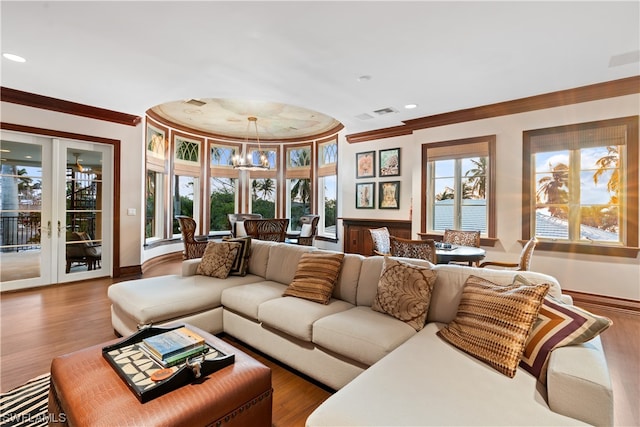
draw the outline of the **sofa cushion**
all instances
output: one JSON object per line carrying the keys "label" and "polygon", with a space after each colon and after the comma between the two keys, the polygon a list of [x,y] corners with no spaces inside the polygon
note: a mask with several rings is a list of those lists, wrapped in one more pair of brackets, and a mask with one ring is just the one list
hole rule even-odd
{"label": "sofa cushion", "polygon": [[340,299],[355,305],[359,278],[363,261],[365,257],[359,254],[355,254],[345,253],[342,263],[342,267],[332,294],[333,298]]}
{"label": "sofa cushion", "polygon": [[246,317],[252,320],[258,321],[258,308],[260,304],[271,299],[280,298],[286,286],[280,283],[271,281],[261,281],[228,289],[227,290],[231,292],[223,292],[221,300],[226,310],[230,310]]}
{"label": "sofa cushion", "polygon": [[533,285],[517,285],[501,286],[476,276],[469,276],[465,285],[456,317],[448,326],[439,331],[438,335],[450,343],[491,366],[500,372],[510,377],[514,376],[524,350],[525,343],[534,322],[537,318],[540,307],[549,287],[549,284]]}
{"label": "sofa cushion", "polygon": [[591,340],[609,327],[612,323],[610,319],[593,314],[576,306],[568,305],[547,295],[542,305],[536,321],[526,343],[520,366],[538,378],[542,383],[546,384],[547,365],[551,352],[558,347],[581,344]]}
{"label": "sofa cushion", "polygon": [[277,243],[270,247],[269,256],[265,277],[268,280],[279,282],[287,285],[291,283],[295,275],[300,258],[304,254],[318,249],[311,246],[306,246]]}
{"label": "sofa cushion", "polygon": [[258,319],[263,325],[277,329],[301,340],[311,342],[312,340],[312,327],[315,321],[329,315],[350,309],[353,305],[341,300],[331,299],[328,304],[319,304],[305,299],[297,298],[277,298],[262,303],[258,308]]}
{"label": "sofa cushion", "polygon": [[433,289],[430,308],[427,318],[427,322],[434,322],[449,323],[455,318],[460,300],[467,278],[471,275],[481,277],[499,285],[511,285],[516,275],[526,277],[529,282],[537,284],[546,283],[550,285],[549,294],[558,299],[562,298],[561,288],[557,280],[551,276],[536,272],[526,271],[501,270],[485,268],[480,268],[449,264],[439,264],[433,267],[438,273]]}
{"label": "sofa cushion", "polygon": [[236,242],[231,243],[227,242],[209,242],[206,247],[201,261],[196,270],[196,274],[209,276],[223,279],[227,278],[242,245]]}
{"label": "sofa cushion", "polygon": [[271,247],[278,245],[279,242],[265,241],[254,239],[252,240],[250,256],[248,263],[248,272],[264,278],[266,277],[266,273]]}
{"label": "sofa cushion", "polygon": [[508,426],[552,426],[585,425],[579,421],[551,411],[546,402],[543,388],[537,387],[535,378],[526,374],[508,378],[437,337],[436,332],[441,325],[432,323],[427,325],[395,350],[362,373],[327,399],[307,418],[306,425],[310,427],[331,426],[469,426],[485,424]]}
{"label": "sofa cushion", "polygon": [[248,268],[248,264],[251,251],[251,237],[243,237],[229,238],[227,237],[222,240],[228,242],[236,242],[242,244],[235,258],[232,266],[229,273],[231,275],[236,275],[243,276],[247,274]]}
{"label": "sofa cushion", "polygon": [[384,267],[378,285],[377,293],[372,305],[372,309],[392,316],[406,323],[417,331],[421,330],[424,326],[426,318],[433,286],[437,273],[430,268],[413,265],[397,260],[385,256]]}
{"label": "sofa cushion", "polygon": [[108,289],[108,296],[114,306],[121,312],[132,318],[139,324],[155,324],[187,315],[191,315],[212,309],[221,306],[221,296],[224,290],[261,279],[257,276],[249,275],[243,277],[237,276],[230,276],[226,279],[217,279],[206,276],[198,275],[188,276],[170,275],[122,282],[111,285]]}
{"label": "sofa cushion", "polygon": [[375,363],[416,333],[415,329],[405,323],[387,315],[374,311],[369,306],[360,306],[324,317],[316,321],[313,325],[313,342],[321,347],[369,366]]}
{"label": "sofa cushion", "polygon": [[323,304],[328,304],[331,295],[342,266],[344,254],[340,253],[316,253],[304,253],[301,257],[298,263],[296,272],[293,280],[283,294],[283,296],[291,296],[305,299]]}

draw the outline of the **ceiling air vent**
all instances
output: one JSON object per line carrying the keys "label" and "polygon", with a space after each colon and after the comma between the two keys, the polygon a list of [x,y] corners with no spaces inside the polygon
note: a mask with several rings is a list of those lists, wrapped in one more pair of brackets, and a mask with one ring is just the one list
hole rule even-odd
{"label": "ceiling air vent", "polygon": [[372,119],[375,117],[367,113],[363,113],[356,116],[354,116],[358,119],[363,120],[367,120]]}
{"label": "ceiling air vent", "polygon": [[191,100],[186,101],[186,103],[195,106],[200,107],[206,104],[205,102],[199,100],[193,99],[189,99]]}
{"label": "ceiling air vent", "polygon": [[385,107],[387,108],[378,109],[373,112],[379,115],[384,115],[392,113],[396,113],[399,112],[395,109],[391,107]]}

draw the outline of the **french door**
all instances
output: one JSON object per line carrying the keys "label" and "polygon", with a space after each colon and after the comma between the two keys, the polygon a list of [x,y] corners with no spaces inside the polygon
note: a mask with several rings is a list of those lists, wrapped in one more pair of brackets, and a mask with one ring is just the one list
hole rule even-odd
{"label": "french door", "polygon": [[0,141],[0,285],[2,291],[112,275],[112,199],[113,195],[112,182],[113,149],[109,145],[90,142],[52,138],[2,131]]}

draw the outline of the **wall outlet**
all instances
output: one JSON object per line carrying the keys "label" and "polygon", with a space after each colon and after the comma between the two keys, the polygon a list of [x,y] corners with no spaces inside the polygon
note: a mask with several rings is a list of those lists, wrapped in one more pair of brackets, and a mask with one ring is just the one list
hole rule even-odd
{"label": "wall outlet", "polygon": [[127,211],[127,215],[130,216],[135,216],[136,214],[136,209],[134,208],[128,208]]}

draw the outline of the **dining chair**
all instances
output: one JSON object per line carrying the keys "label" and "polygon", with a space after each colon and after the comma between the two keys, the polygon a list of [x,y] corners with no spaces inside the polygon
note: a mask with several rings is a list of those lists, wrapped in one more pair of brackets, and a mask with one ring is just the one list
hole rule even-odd
{"label": "dining chair", "polygon": [[434,239],[414,240],[399,238],[394,236],[390,236],[390,256],[423,259],[429,261],[436,265],[437,259],[435,243]]}
{"label": "dining chair", "polygon": [[313,244],[313,240],[317,232],[317,227],[320,217],[319,215],[307,214],[309,215],[303,215],[298,219],[302,229],[287,233],[287,242],[294,243],[299,245],[312,246]]}
{"label": "dining chair", "polygon": [[289,222],[289,218],[277,218],[275,219],[246,219],[243,221],[245,230],[247,235],[258,240],[263,240],[281,242],[285,242],[286,234]]}
{"label": "dining chair", "polygon": [[444,243],[449,243],[455,245],[461,246],[480,247],[480,231],[470,231],[458,230],[446,229],[443,236],[442,241]]}
{"label": "dining chair", "polygon": [[176,218],[179,222],[180,229],[185,248],[183,255],[183,259],[188,259],[201,258],[203,255],[209,241],[200,241],[195,238],[196,222],[190,217],[182,215],[177,215]]}
{"label": "dining chair", "polygon": [[231,214],[228,214],[227,217],[231,232],[233,237],[243,237],[247,235],[242,224],[245,219],[259,219],[263,218],[261,214],[242,213],[235,213]]}
{"label": "dining chair", "polygon": [[384,256],[390,254],[390,235],[389,231],[387,227],[380,227],[382,228],[370,229],[369,230],[373,244],[373,254],[378,255]]}
{"label": "dining chair", "polygon": [[514,269],[520,271],[529,271],[533,252],[537,243],[536,237],[534,235],[524,246],[522,250],[520,255],[520,259],[518,263],[510,263],[493,261],[489,261],[481,263],[478,267],[482,268],[487,267],[498,267],[506,269]]}

